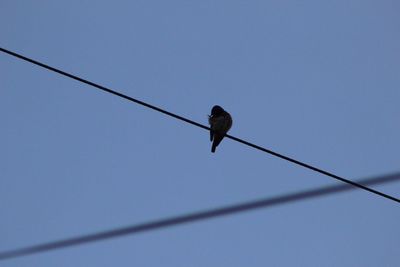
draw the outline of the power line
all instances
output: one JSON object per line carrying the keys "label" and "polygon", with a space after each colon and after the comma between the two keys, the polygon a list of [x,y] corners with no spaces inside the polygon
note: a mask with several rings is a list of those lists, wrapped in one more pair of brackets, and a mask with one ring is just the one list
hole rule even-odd
{"label": "power line", "polygon": [[[203,220],[207,220],[218,217],[226,216],[258,209],[271,207],[323,196],[330,194],[342,192],[357,189],[344,183],[340,185],[332,186],[302,191],[270,198],[266,198],[234,205],[226,206],[209,210],[192,213],[149,222],[115,229],[56,241],[21,248],[8,251],[0,252],[0,260],[2,260],[24,256],[32,254],[41,253],[49,251],[103,240],[107,239],[136,234],[143,232],[155,231],[155,230]],[[366,185],[373,185],[399,181],[400,179],[400,173],[393,174],[361,180],[357,182]]]}
{"label": "power line", "polygon": [[[70,78],[89,85],[101,90],[118,96],[152,109],[177,119],[207,130],[210,130],[210,128],[201,124],[152,105],[131,97],[118,92],[103,86],[79,77],[55,68],[45,64],[24,56],[11,51],[0,47],[0,51],[44,68],[68,77]],[[380,196],[394,201],[400,203],[400,199],[394,197],[379,191],[370,188],[347,179],[326,171],[321,169],[302,162],[283,155],[273,151],[251,143],[233,136],[227,134],[226,137],[246,145],[280,158],[298,165],[309,169],[322,174],[343,182],[360,188]]]}

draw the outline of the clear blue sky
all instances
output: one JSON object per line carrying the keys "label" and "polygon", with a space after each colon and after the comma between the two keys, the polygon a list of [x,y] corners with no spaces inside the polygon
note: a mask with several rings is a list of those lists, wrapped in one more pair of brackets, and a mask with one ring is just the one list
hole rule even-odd
{"label": "clear blue sky", "polygon": [[[354,180],[400,171],[400,104],[400,33],[399,1],[74,1],[20,1],[2,0],[0,4],[0,46],[18,52],[205,124],[212,105],[219,104],[232,114],[234,122],[231,134]],[[327,185],[335,185],[339,182],[260,152],[228,139],[223,141],[215,154],[211,154],[208,132],[0,53],[0,251],[143,222],[164,217]],[[400,212],[399,204],[360,190],[237,215],[0,262],[1,266],[49,267],[54,266],[169,266],[173,267],[230,266],[399,266]],[[375,187],[382,191],[400,198],[400,182]]]}

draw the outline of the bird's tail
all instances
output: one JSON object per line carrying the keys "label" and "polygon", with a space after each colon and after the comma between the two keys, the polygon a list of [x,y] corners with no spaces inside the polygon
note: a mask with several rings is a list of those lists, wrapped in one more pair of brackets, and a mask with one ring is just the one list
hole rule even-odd
{"label": "bird's tail", "polygon": [[213,143],[212,145],[211,152],[214,153],[215,153],[216,147],[217,146]]}
{"label": "bird's tail", "polygon": [[213,153],[215,153],[216,148],[220,143],[224,137],[225,136],[217,133],[214,133],[214,135],[211,151]]}

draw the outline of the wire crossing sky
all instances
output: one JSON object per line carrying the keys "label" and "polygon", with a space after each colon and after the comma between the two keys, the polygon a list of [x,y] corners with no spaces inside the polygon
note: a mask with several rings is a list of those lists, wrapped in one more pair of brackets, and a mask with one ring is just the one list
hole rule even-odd
{"label": "wire crossing sky", "polygon": [[[343,185],[329,186],[287,194],[275,197],[262,199],[234,205],[216,208],[209,210],[173,217],[126,227],[65,239],[18,249],[8,251],[0,252],[0,260],[4,260],[59,249],[118,237],[152,231],[160,229],[199,221],[212,219],[218,217],[226,216],[258,209],[271,207],[309,199],[347,191],[357,189],[354,187],[344,184]],[[369,178],[358,181],[359,184],[370,185],[374,185],[395,182],[400,179],[400,173],[396,173],[388,175]]]}
{"label": "wire crossing sky", "polygon": [[[204,129],[209,130],[209,127],[203,125],[199,123],[193,121],[160,108],[128,96],[103,86],[79,77],[42,63],[9,50],[0,47],[0,51],[18,58],[29,62],[49,70],[55,72],[91,86],[104,91],[118,96],[165,114],[188,123]],[[393,201],[400,203],[400,199],[394,197],[376,190],[331,173],[294,159],[246,141],[230,135],[226,135],[226,137],[241,143],[275,156],[285,160],[320,173],[335,179],[352,185]]]}

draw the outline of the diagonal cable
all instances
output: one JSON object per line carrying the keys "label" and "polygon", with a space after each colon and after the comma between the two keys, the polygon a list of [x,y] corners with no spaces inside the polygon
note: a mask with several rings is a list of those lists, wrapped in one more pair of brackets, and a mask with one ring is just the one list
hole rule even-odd
{"label": "diagonal cable", "polygon": [[[283,195],[275,197],[261,199],[249,202],[216,208],[209,210],[192,213],[149,222],[115,229],[56,241],[30,246],[7,251],[0,252],[0,260],[8,259],[60,249],[109,239],[128,235],[132,235],[144,232],[148,232],[179,225],[226,216],[258,209],[287,204],[337,193],[357,189],[347,184],[341,184],[339,185],[322,187]],[[397,173],[388,175],[369,178],[358,181],[358,183],[366,185],[374,185],[400,181],[400,173]]]}
{"label": "diagonal cable", "polygon": [[[177,119],[207,130],[210,130],[210,128],[201,124],[170,112],[150,104],[144,102],[95,83],[71,74],[45,64],[24,56],[11,51],[0,47],[0,51],[36,65],[78,81],[89,85],[101,90],[115,95],[165,114],[172,117]],[[384,193],[344,178],[337,175],[313,166],[302,162],[281,154],[246,141],[236,137],[227,134],[226,137],[246,145],[280,158],[298,165],[320,173],[330,177],[348,184],[352,185],[370,192],[393,201],[400,203],[400,199],[394,197]]]}

